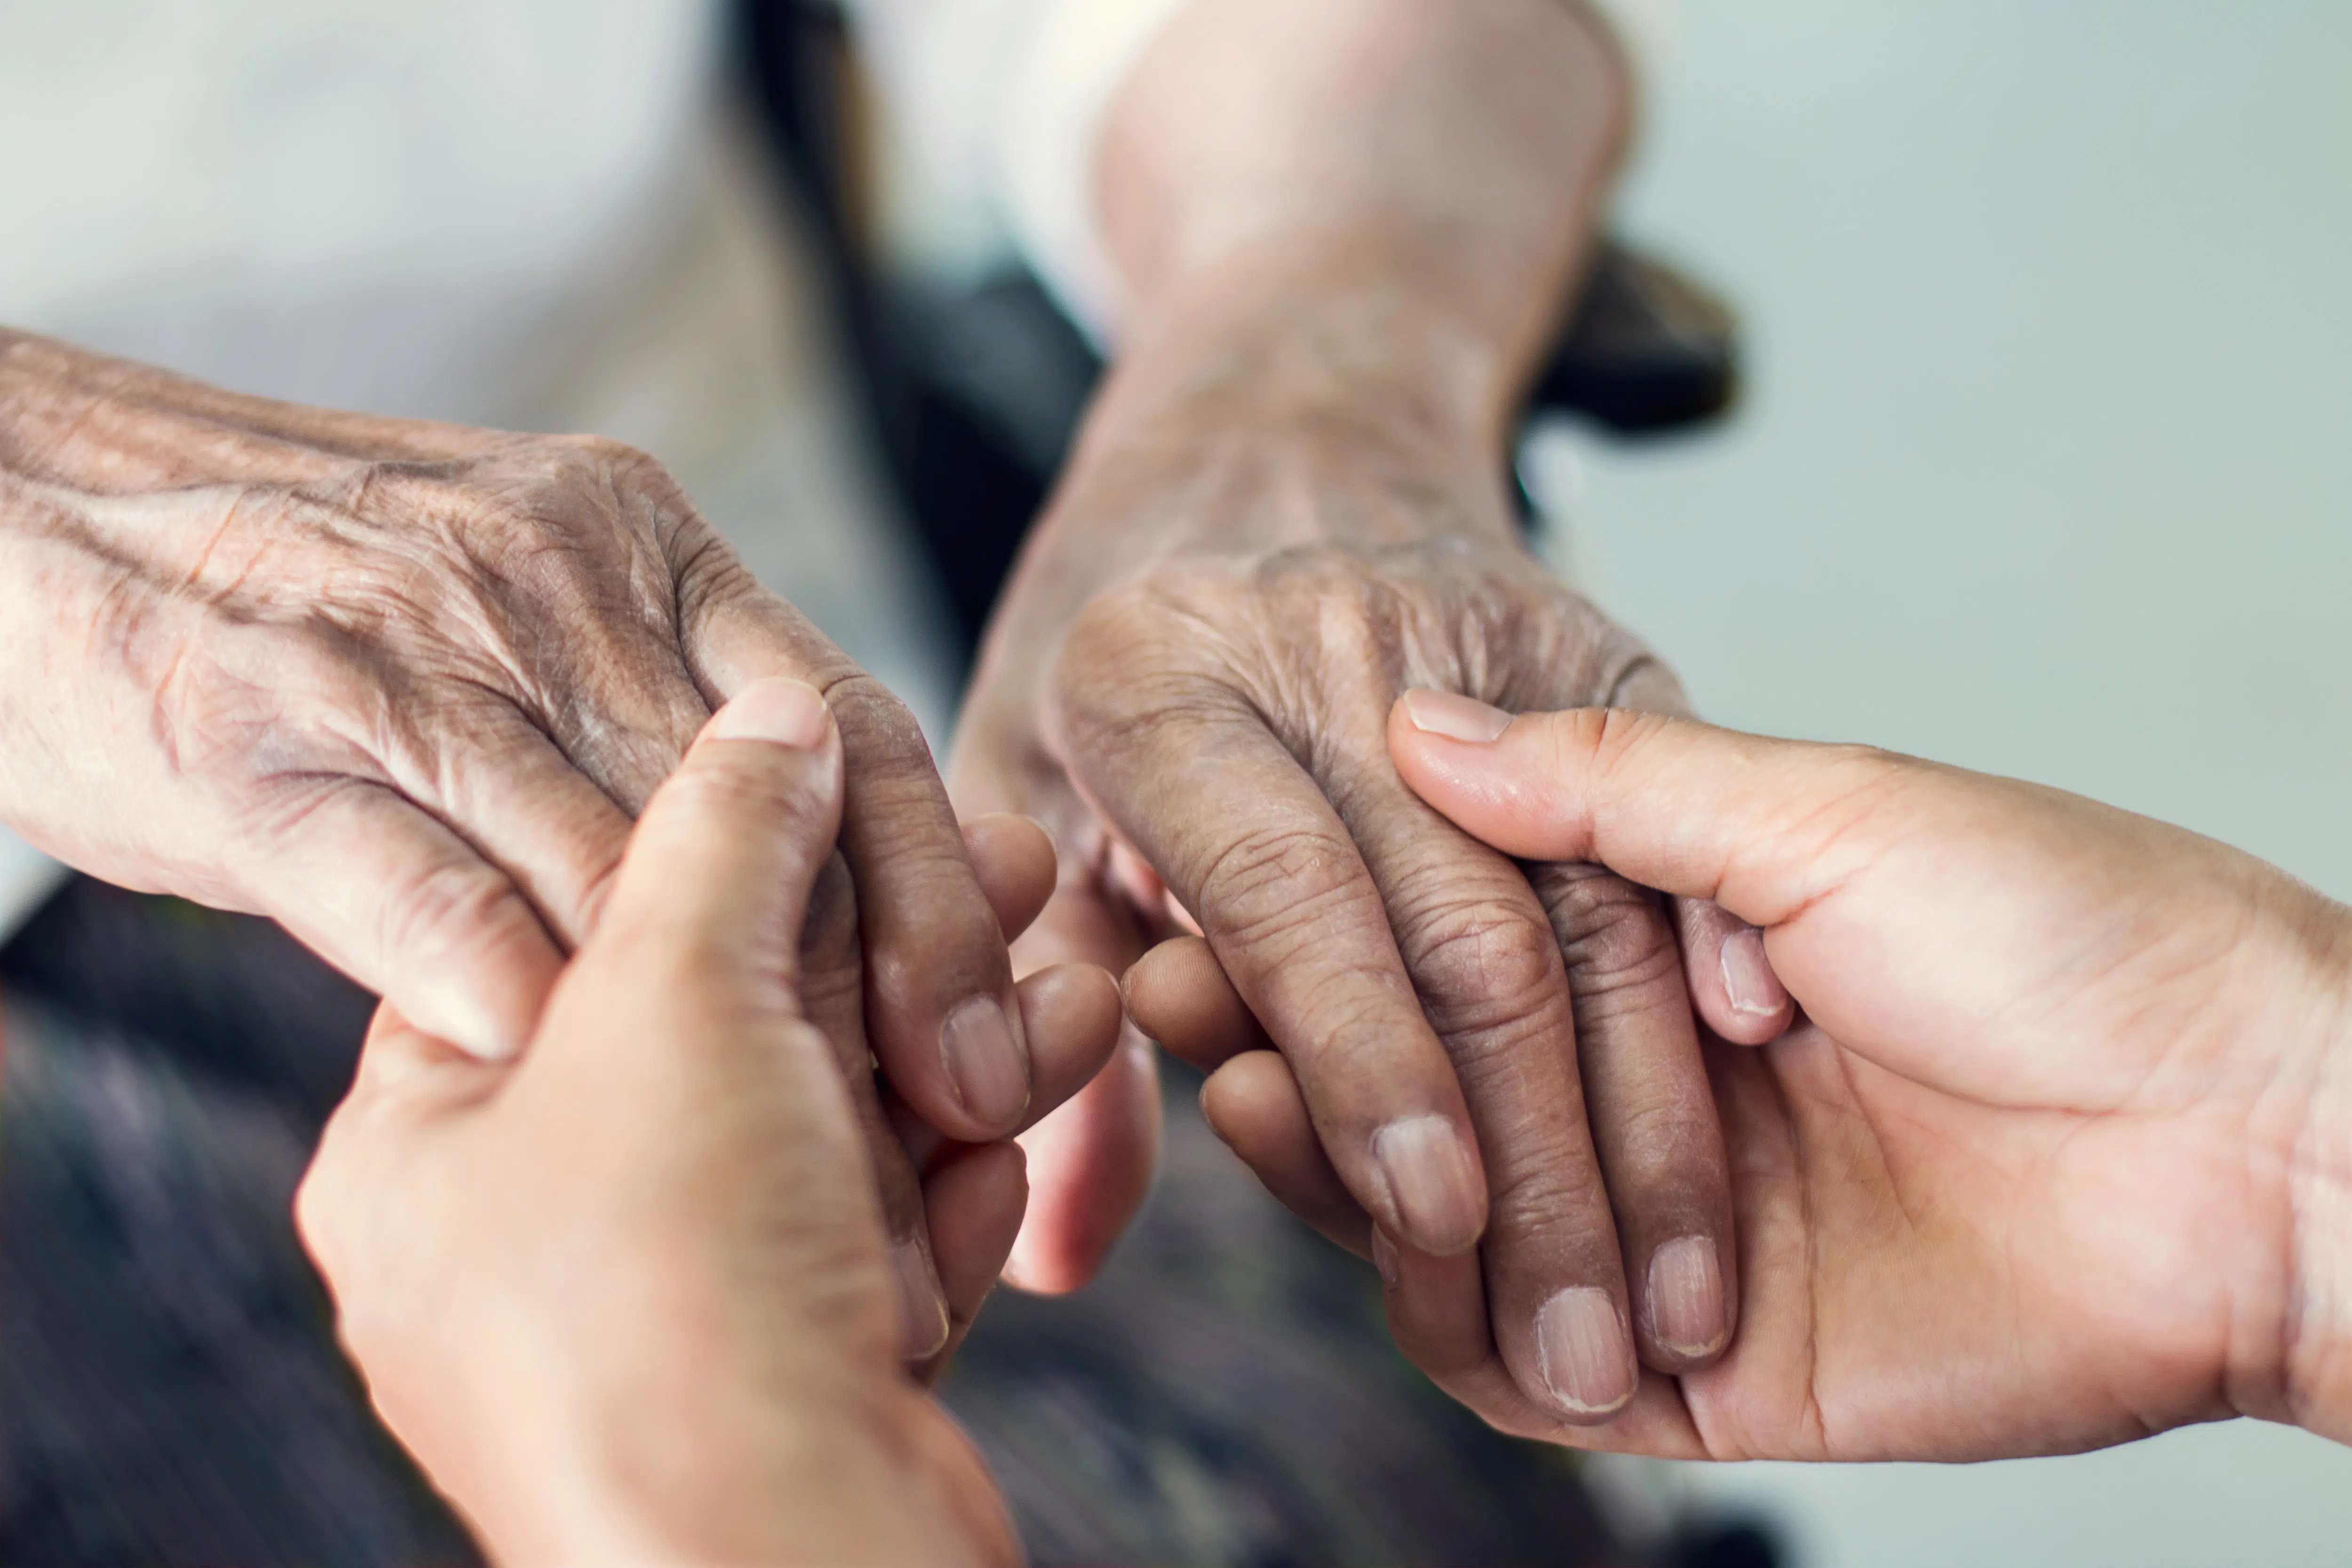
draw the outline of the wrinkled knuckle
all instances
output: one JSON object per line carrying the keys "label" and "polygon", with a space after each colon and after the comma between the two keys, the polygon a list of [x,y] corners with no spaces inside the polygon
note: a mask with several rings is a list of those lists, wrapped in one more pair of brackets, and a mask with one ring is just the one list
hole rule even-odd
{"label": "wrinkled knuckle", "polygon": [[1571,985],[1580,990],[1616,990],[1652,983],[1677,971],[1679,952],[1669,920],[1656,895],[1591,868],[1553,868],[1543,874],[1541,892]]}
{"label": "wrinkled knuckle", "polygon": [[855,752],[854,764],[862,777],[878,770],[930,775],[936,769],[929,743],[910,709],[875,677],[861,668],[851,667],[819,684],[846,745]]}
{"label": "wrinkled knuckle", "polygon": [[1433,900],[1399,918],[1398,933],[1409,964],[1441,1032],[1481,1031],[1521,1022],[1542,1014],[1566,996],[1559,953],[1551,933],[1525,911],[1487,896],[1455,897]]}
{"label": "wrinkled knuckle", "polygon": [[1195,880],[1197,898],[1190,900],[1219,933],[1245,943],[1304,932],[1322,923],[1362,894],[1353,849],[1316,828],[1275,823],[1247,828],[1213,853]]}
{"label": "wrinkled knuckle", "polygon": [[1564,1139],[1521,1162],[1490,1188],[1489,1237],[1509,1239],[1508,1247],[1522,1267],[1542,1270],[1549,1290],[1563,1285],[1611,1286],[1622,1281],[1622,1249],[1611,1201],[1587,1142]]}
{"label": "wrinkled knuckle", "polygon": [[1053,696],[1073,721],[1097,716],[1108,722],[1126,722],[1133,713],[1178,705],[1202,686],[1202,674],[1219,664],[1211,655],[1221,638],[1194,615],[1179,607],[1167,592],[1149,584],[1134,584],[1107,592],[1090,602],[1073,622],[1056,656],[1050,678]]}
{"label": "wrinkled knuckle", "polygon": [[1622,1163],[1624,1174],[1639,1187],[1653,1186],[1658,1178],[1670,1174],[1709,1170],[1714,1151],[1721,1147],[1722,1130],[1688,1101],[1664,1098],[1650,1103],[1620,1107],[1612,1110],[1612,1159]]}
{"label": "wrinkled knuckle", "polygon": [[695,512],[665,513],[658,534],[662,554],[668,566],[679,624],[691,626],[708,617],[772,595],[758,581],[730,542]]}

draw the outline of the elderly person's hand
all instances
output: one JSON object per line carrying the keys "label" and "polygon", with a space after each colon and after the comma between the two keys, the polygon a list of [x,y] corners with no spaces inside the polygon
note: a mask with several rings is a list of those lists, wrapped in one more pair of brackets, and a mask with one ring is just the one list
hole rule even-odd
{"label": "elderly person's hand", "polygon": [[[1127,993],[1141,1029],[1204,1068],[1272,1039],[1288,1059],[1324,1152],[1293,1178],[1259,1160],[1275,1190],[1360,1252],[1377,1225],[1428,1254],[1482,1254],[1498,1336],[1528,1392],[1568,1417],[1609,1413],[1633,1393],[1635,1335],[1652,1365],[1676,1372],[1720,1352],[1734,1321],[1730,1193],[1674,925],[1664,903],[1607,875],[1562,868],[1530,876],[1431,813],[1402,785],[1385,751],[1386,711],[1407,687],[1438,684],[1524,709],[1597,700],[1678,708],[1673,679],[1631,638],[1558,584],[1515,539],[1502,496],[1490,480],[1443,494],[1370,439],[1348,440],[1246,419],[1202,428],[1167,455],[1202,470],[1188,476],[1129,454],[1091,459],[1074,478],[1049,528],[1074,528],[1082,515],[1160,520],[1163,536],[1198,537],[1237,517],[1297,539],[1286,549],[1191,549],[1100,590],[1066,629],[1027,622],[1028,635],[1059,646],[1034,689],[1006,668],[1038,656],[1001,637],[954,767],[967,804],[1044,816],[1069,852],[1063,894],[1040,928],[1039,949],[1118,963],[1124,932],[1142,940],[1189,923],[1206,936],[1165,943],[1133,968]],[[1723,997],[1720,931],[1701,919],[1709,998],[1726,1027],[1740,1024]],[[1260,1152],[1213,1089],[1209,1117],[1247,1156]],[[1777,988],[1761,1006],[1771,1031],[1786,1021]],[[1223,1002],[1228,974],[1246,1007]]]}
{"label": "elderly person's hand", "polygon": [[609,441],[523,436],[304,409],[225,393],[39,339],[0,332],[0,818],[65,861],[110,881],[272,916],[432,1033],[493,1058],[521,1046],[566,955],[591,932],[635,815],[717,704],[755,677],[793,675],[824,689],[840,723],[850,771],[842,840],[863,926],[874,1046],[897,1091],[923,1120],[959,1140],[995,1139],[1021,1122],[1034,1094],[1031,1057],[999,926],[974,876],[922,737],[905,709],[783,602],[762,589],[654,461]]}
{"label": "elderly person's hand", "polygon": [[[1518,718],[1424,691],[1398,704],[1389,735],[1402,777],[1423,798],[1501,852],[1536,861],[1597,862],[1638,883],[1714,900],[1760,927],[1770,963],[1803,1008],[1804,1022],[1763,1048],[1709,1047],[1735,1173],[1743,1317],[1738,1339],[1720,1363],[1677,1379],[1651,1375],[1633,1406],[1606,1428],[1565,1428],[1515,1386],[1481,1314],[1462,1310],[1464,1263],[1399,1246],[1386,1254],[1388,1308],[1401,1345],[1441,1384],[1505,1428],[1580,1444],[1714,1458],[1962,1459],[2084,1449],[2192,1422],[2247,1413],[2352,1440],[2352,913],[2249,857],[2196,836],[2057,792],[1864,750],[1760,740],[1650,715],[1587,711]],[[1311,1136],[1266,1056],[1246,1098],[1273,1140],[1308,1145]]]}
{"label": "elderly person's hand", "polygon": [[[1048,821],[1065,849],[1063,889],[1016,958],[1083,958],[1123,968],[1151,941],[1191,927],[1129,973],[1129,1007],[1141,1030],[1206,1067],[1270,1038],[1286,1058],[1320,1143],[1279,1170],[1257,1161],[1270,1185],[1360,1250],[1380,1228],[1484,1278],[1496,1336],[1522,1390],[1566,1419],[1602,1420],[1633,1395],[1638,1359],[1676,1372],[1719,1354],[1736,1322],[1729,1184],[1692,1016],[1755,1040],[1785,1024],[1786,998],[1719,911],[1675,912],[1610,876],[1562,868],[1531,878],[1442,821],[1400,785],[1381,739],[1389,705],[1421,682],[1523,706],[1601,701],[1678,707],[1674,679],[1628,637],[1559,586],[1517,537],[1503,485],[1517,395],[1568,288],[1624,114],[1621,62],[1590,16],[1558,2],[1192,0],[1156,37],[1112,111],[1097,175],[1103,230],[1125,308],[1120,357],[993,625],[949,772],[966,810],[1022,811]],[[1037,1190],[1013,1278],[1065,1289],[1088,1273],[1137,1194],[1154,1110],[1148,1070],[1131,1052],[1030,1143]],[[1248,1155],[1253,1131],[1211,1095],[1211,1121]]]}
{"label": "elderly person's hand", "polygon": [[[856,941],[827,889],[842,804],[842,745],[819,694],[795,681],[754,683],[721,711],[645,812],[596,932],[559,984],[530,1049],[514,1064],[481,1063],[384,1012],[297,1202],[299,1220],[335,1297],[341,1334],[385,1419],[504,1562],[1007,1562],[1018,1552],[977,1455],[903,1367],[897,1280],[862,1128],[883,1115],[859,1040]],[[955,1312],[966,1319],[992,1283],[1019,1223],[1024,1186],[1018,1146],[943,1147],[926,1141],[920,1199]],[[976,857],[1015,929],[1050,884],[1025,847],[1005,856],[984,845]],[[1030,994],[1031,1010],[1091,1013],[1083,1028],[1107,1041],[1117,1000],[1098,973],[1058,997]],[[1075,1087],[1077,1072],[1041,1060],[1041,1103]]]}

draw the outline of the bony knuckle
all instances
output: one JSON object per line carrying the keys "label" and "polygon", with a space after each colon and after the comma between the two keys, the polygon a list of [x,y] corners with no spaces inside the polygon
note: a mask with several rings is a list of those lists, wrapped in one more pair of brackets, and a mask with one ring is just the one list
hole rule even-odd
{"label": "bony knuckle", "polygon": [[1493,897],[1469,893],[1432,900],[1399,917],[1398,932],[1410,967],[1433,1009],[1433,1020],[1442,1029],[1479,1028],[1529,1017],[1566,995],[1559,950],[1550,931],[1538,922],[1532,909],[1520,909]]}
{"label": "bony knuckle", "polygon": [[1245,941],[1286,930],[1311,928],[1333,913],[1333,906],[1362,896],[1353,849],[1314,827],[1287,824],[1262,824],[1243,830],[1212,853],[1196,879],[1197,899],[1192,900],[1222,933]]}
{"label": "bony knuckle", "polygon": [[1539,889],[1571,982],[1578,989],[1614,989],[1654,981],[1675,968],[1679,957],[1670,921],[1656,895],[1592,868],[1550,868],[1539,878]]}
{"label": "bony knuckle", "polygon": [[1517,1131],[1508,1167],[1490,1175],[1489,1232],[1524,1268],[1530,1262],[1548,1268],[1556,1279],[1598,1283],[1610,1281],[1622,1273],[1621,1250],[1609,1194],[1593,1162],[1590,1142],[1570,1127],[1532,1124]]}
{"label": "bony knuckle", "polygon": [[935,769],[928,742],[909,708],[872,674],[853,667],[823,682],[822,689],[847,744],[856,749],[861,775],[879,770],[914,771],[927,776]]}
{"label": "bony knuckle", "polygon": [[608,436],[587,434],[549,437],[549,449],[561,464],[599,476],[610,478],[659,476],[667,479],[667,471],[658,461],[638,447]]}
{"label": "bony knuckle", "polygon": [[1055,686],[1071,690],[1113,691],[1195,667],[1200,650],[1212,640],[1206,618],[1193,606],[1186,606],[1164,586],[1137,583],[1108,591],[1090,601],[1074,620],[1064,639],[1055,668]]}

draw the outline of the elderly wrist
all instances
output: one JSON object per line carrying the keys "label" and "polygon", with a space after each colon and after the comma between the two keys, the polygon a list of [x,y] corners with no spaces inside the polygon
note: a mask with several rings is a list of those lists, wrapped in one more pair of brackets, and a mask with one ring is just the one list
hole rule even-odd
{"label": "elderly wrist", "polygon": [[1505,440],[1515,394],[1500,352],[1402,286],[1323,287],[1271,270],[1234,279],[1156,320],[1126,353],[1091,415],[1047,536],[1065,544],[1075,535],[1118,535],[1123,560],[1181,550],[1250,550],[1331,542],[1380,546],[1468,536],[1503,543],[1516,535],[1505,489]]}
{"label": "elderly wrist", "polygon": [[1117,372],[1088,427],[1116,432],[1171,418],[1250,419],[1271,428],[1318,419],[1349,423],[1447,458],[1499,456],[1524,376],[1521,346],[1457,306],[1460,292],[1441,264],[1419,265],[1391,244],[1342,234],[1286,237],[1246,247],[1206,268],[1136,318]]}

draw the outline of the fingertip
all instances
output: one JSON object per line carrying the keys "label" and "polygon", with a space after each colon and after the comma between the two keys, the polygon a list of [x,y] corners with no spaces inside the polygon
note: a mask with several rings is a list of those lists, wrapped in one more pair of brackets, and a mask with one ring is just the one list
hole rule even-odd
{"label": "fingertip", "polygon": [[1027,976],[1016,984],[1031,1056],[1033,1091],[1026,1120],[1034,1123],[1078,1092],[1102,1070],[1118,1044],[1124,1017],[1118,984],[1106,971],[1091,963],[1071,963],[1053,965]]}
{"label": "fingertip", "polygon": [[1705,900],[1682,900],[1678,909],[1686,978],[1694,1005],[1710,1030],[1729,1044],[1751,1047],[1765,1045],[1783,1035],[1793,1022],[1797,1005],[1769,961],[1762,930]]}
{"label": "fingertip", "polygon": [[1489,745],[1501,738],[1513,725],[1514,716],[1498,708],[1465,695],[1432,689],[1413,689],[1402,695],[1392,708],[1392,719],[1400,716],[1410,732],[1475,746]]}
{"label": "fingertip", "polygon": [[1204,1072],[1212,1072],[1242,1053],[1267,1048],[1272,1042],[1234,986],[1205,938],[1177,937],[1155,945],[1129,968],[1120,987],[1128,1012],[1140,1030],[1172,1055]]}
{"label": "fingertip", "polygon": [[1008,942],[1018,938],[1035,920],[1054,892],[1058,869],[1054,840],[1043,825],[1025,816],[1005,813],[977,816],[961,825],[962,837],[972,871]]}
{"label": "fingertip", "polygon": [[996,995],[976,993],[950,1008],[940,1028],[940,1050],[949,1082],[963,1112],[989,1139],[1008,1134],[1021,1122],[1034,1098],[1034,1066],[1024,1030],[1019,1026],[1017,989],[1015,1011],[1009,1011]]}
{"label": "fingertip", "polygon": [[1297,1083],[1279,1053],[1268,1049],[1242,1053],[1211,1074],[1202,1086],[1202,1111],[1210,1128],[1272,1195],[1334,1243],[1360,1256],[1370,1256],[1375,1227],[1332,1166],[1317,1136]]}
{"label": "fingertip", "polygon": [[1391,708],[1387,732],[1391,754],[1402,779],[1417,796],[1474,837],[1515,856],[1548,858],[1583,858],[1570,842],[1582,837],[1582,826],[1559,806],[1580,794],[1565,763],[1580,752],[1567,742],[1589,717],[1606,717],[1578,710],[1514,716],[1455,694],[1423,689],[1406,692]]}
{"label": "fingertip", "polygon": [[1147,1194],[1158,1157],[1160,1121],[1158,1078],[1149,1042],[1129,1032],[1104,1068],[1079,1094],[1021,1137],[1030,1157],[1031,1202],[1006,1270],[1007,1280],[1026,1290],[1055,1295],[1076,1289],[1090,1280]]}
{"label": "fingertip", "polygon": [[1712,1236],[1690,1235],[1671,1239],[1655,1247],[1643,1272],[1642,1310],[1652,1365],[1673,1375],[1697,1370],[1720,1359],[1732,1339],[1734,1309],[1721,1247]]}
{"label": "fingertip", "polygon": [[1573,1426],[1598,1425],[1611,1420],[1631,1403],[1639,1387],[1640,1374],[1633,1342],[1619,1303],[1610,1291],[1595,1286],[1574,1286],[1557,1291],[1537,1309],[1533,1339],[1539,1386],[1526,1391]]}

